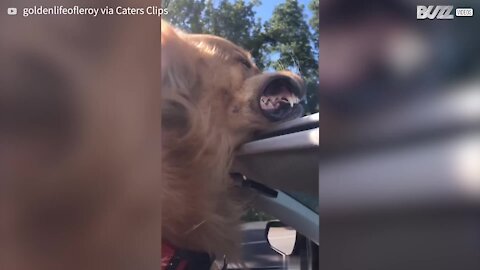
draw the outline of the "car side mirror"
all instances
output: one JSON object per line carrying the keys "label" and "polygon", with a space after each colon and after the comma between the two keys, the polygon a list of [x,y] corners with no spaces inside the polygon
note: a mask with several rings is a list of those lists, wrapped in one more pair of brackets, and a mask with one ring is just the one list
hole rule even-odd
{"label": "car side mirror", "polygon": [[265,232],[266,238],[271,248],[277,252],[282,255],[291,255],[294,249],[297,237],[297,233],[295,229],[284,224],[279,221],[271,221],[267,223]]}

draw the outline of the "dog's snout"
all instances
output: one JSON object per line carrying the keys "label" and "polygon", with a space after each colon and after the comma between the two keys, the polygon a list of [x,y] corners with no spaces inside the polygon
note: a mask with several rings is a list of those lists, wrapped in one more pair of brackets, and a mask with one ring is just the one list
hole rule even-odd
{"label": "dog's snout", "polygon": [[262,89],[259,99],[259,106],[264,116],[271,121],[275,122],[278,121],[283,121],[299,117],[303,114],[303,106],[300,104],[305,95],[305,89],[303,81],[300,76],[293,73],[284,71],[271,74],[269,78]]}

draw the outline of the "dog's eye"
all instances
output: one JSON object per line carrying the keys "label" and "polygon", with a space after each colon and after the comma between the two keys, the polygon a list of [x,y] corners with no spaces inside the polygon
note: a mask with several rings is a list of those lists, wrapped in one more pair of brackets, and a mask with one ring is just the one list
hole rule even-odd
{"label": "dog's eye", "polygon": [[247,59],[243,58],[238,58],[238,62],[239,62],[243,65],[248,69],[249,69],[253,66],[251,64]]}

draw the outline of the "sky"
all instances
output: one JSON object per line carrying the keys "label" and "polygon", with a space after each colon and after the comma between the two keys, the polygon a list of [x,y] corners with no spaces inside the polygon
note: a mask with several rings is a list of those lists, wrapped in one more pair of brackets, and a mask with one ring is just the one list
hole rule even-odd
{"label": "sky", "polygon": [[[257,11],[257,16],[261,18],[262,22],[264,22],[268,20],[271,16],[276,5],[286,2],[283,0],[263,0],[261,5],[255,8],[256,13]],[[308,8],[308,4],[311,0],[298,0],[298,2],[304,6],[304,13],[307,17],[306,21],[308,22],[312,15],[312,13]]]}

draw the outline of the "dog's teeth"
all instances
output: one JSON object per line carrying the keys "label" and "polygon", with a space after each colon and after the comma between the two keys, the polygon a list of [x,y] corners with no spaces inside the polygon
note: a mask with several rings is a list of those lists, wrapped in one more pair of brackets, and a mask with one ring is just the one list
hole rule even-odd
{"label": "dog's teeth", "polygon": [[294,98],[293,96],[290,96],[286,97],[287,102],[290,104],[290,107],[293,107],[294,103],[295,103]]}
{"label": "dog's teeth", "polygon": [[293,107],[300,102],[300,100],[296,95],[292,94],[288,95],[268,96],[262,96],[260,100],[262,104],[262,108],[267,110],[279,108],[282,103],[286,103],[290,105],[290,107]]}

